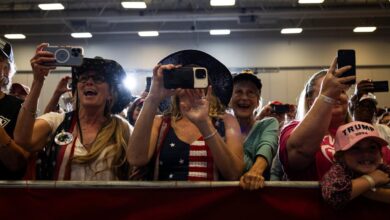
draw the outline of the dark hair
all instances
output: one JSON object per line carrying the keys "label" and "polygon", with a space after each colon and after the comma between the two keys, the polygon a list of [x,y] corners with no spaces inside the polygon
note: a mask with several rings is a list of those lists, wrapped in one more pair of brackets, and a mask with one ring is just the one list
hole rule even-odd
{"label": "dark hair", "polygon": [[133,118],[133,114],[136,108],[138,107],[142,107],[143,105],[144,99],[140,98],[137,98],[130,106],[127,113],[127,118],[130,124],[134,126],[135,122],[135,120]]}

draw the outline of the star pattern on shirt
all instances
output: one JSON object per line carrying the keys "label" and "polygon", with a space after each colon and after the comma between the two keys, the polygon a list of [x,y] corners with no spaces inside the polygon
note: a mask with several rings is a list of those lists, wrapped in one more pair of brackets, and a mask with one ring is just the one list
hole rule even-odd
{"label": "star pattern on shirt", "polygon": [[175,143],[170,143],[170,147],[173,148],[175,147]]}
{"label": "star pattern on shirt", "polygon": [[180,164],[184,164],[184,159],[181,158],[179,161]]}
{"label": "star pattern on shirt", "polygon": [[173,174],[171,174],[173,173],[169,174],[169,178],[172,179],[173,178]]}

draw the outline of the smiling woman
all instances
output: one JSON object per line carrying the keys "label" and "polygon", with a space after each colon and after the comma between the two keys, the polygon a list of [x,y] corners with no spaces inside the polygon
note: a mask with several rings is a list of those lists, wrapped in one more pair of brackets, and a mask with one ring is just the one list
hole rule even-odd
{"label": "smiling woman", "polygon": [[[36,170],[36,177],[30,173],[29,178],[64,180],[107,180],[128,179],[129,167],[126,161],[126,150],[131,128],[127,121],[115,115],[123,110],[130,100],[131,95],[122,82],[126,75],[125,71],[116,61],[99,58],[84,58],[83,63],[80,67],[72,67],[72,89],[76,99],[75,111],[64,114],[51,112],[43,115],[36,119],[32,116],[37,107],[37,103],[45,78],[53,68],[42,64],[54,60],[52,53],[41,50],[48,44],[42,44],[37,47],[35,56],[31,60],[34,76],[30,94],[28,95],[19,115],[15,131],[15,141],[23,146],[30,152],[39,152],[38,163],[28,170]],[[51,141],[46,143],[49,135]]]}

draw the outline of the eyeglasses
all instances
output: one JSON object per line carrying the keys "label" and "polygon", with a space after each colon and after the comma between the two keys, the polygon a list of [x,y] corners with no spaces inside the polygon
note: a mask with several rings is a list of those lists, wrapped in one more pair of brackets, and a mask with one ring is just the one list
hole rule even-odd
{"label": "eyeglasses", "polygon": [[86,83],[90,78],[95,82],[93,83],[100,84],[106,82],[106,80],[104,76],[99,74],[94,74],[96,75],[80,75],[78,79],[78,82],[82,83]]}

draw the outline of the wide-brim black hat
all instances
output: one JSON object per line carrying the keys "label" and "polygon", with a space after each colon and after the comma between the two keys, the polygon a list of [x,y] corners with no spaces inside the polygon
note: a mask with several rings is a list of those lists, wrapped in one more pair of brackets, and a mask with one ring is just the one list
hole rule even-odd
{"label": "wide-brim black hat", "polygon": [[186,66],[191,65],[195,65],[206,68],[208,72],[209,79],[214,93],[225,106],[228,106],[230,99],[232,95],[233,85],[233,81],[231,73],[224,64],[223,64],[215,58],[208,54],[204,52],[196,50],[183,50],[171,54],[166,57],[159,62],[161,64],[170,64]]}
{"label": "wide-brim black hat", "polygon": [[91,71],[104,75],[109,85],[116,90],[118,96],[110,112],[114,114],[120,113],[130,102],[132,97],[130,90],[125,86],[124,81],[127,75],[126,73],[120,64],[113,60],[104,59],[100,58],[83,58],[83,62],[81,66],[77,67],[72,67],[72,91],[74,92],[76,89],[79,75],[86,72]]}

